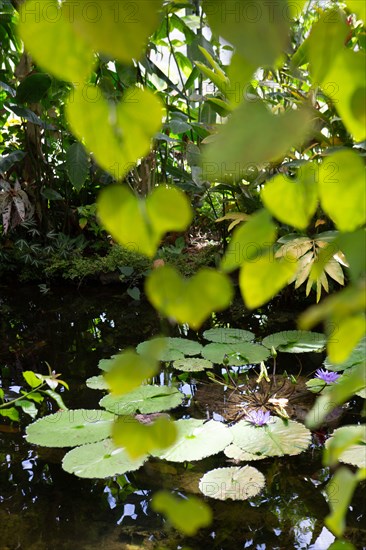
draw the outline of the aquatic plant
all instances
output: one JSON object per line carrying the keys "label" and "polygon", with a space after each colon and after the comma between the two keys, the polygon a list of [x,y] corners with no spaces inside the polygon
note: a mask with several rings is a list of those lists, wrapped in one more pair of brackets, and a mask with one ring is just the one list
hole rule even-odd
{"label": "aquatic plant", "polygon": [[270,412],[268,411],[264,411],[261,409],[257,410],[249,410],[249,411],[245,413],[244,419],[248,422],[256,426],[262,426],[266,425],[270,422],[271,418]]}
{"label": "aquatic plant", "polygon": [[329,371],[325,369],[318,369],[315,374],[316,377],[325,382],[329,384],[336,382],[340,376],[340,375],[334,372]]}

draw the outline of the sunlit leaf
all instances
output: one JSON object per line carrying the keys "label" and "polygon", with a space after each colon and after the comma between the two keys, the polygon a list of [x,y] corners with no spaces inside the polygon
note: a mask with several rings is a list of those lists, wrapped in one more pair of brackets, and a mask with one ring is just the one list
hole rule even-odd
{"label": "sunlit leaf", "polygon": [[[346,360],[341,363],[335,363],[331,362],[329,357],[325,358],[324,365],[328,370],[335,371],[343,371],[356,365],[364,362],[366,355],[366,339],[364,338],[352,351]],[[334,335],[330,336],[337,338],[337,327],[335,327]]]}
{"label": "sunlit leaf", "polygon": [[338,320],[336,330],[328,342],[327,346],[328,358],[331,363],[336,364],[343,363],[348,358],[352,351],[360,341],[366,333],[366,319],[364,314],[358,314],[360,315],[349,316]]}
{"label": "sunlit leaf", "polygon": [[190,357],[179,360],[175,360],[173,363],[173,368],[185,372],[197,372],[202,371],[213,368],[212,362],[205,359],[199,358],[194,358]]}
{"label": "sunlit leaf", "polygon": [[22,373],[24,378],[28,385],[32,388],[36,388],[42,384],[42,380],[38,377],[36,375],[33,371],[25,371]]}
{"label": "sunlit leaf", "polygon": [[260,455],[248,452],[243,450],[235,444],[232,444],[225,448],[224,453],[226,456],[236,463],[239,462],[244,462],[261,460],[267,457],[264,455]]}
{"label": "sunlit leaf", "polygon": [[253,467],[246,465],[242,467],[235,467],[217,468],[206,473],[201,479],[199,485],[200,491],[206,496],[220,500],[246,500],[257,495],[265,487],[265,479],[262,473]]}
{"label": "sunlit leaf", "polygon": [[19,422],[20,418],[18,410],[14,407],[6,407],[8,408],[4,408],[0,409],[0,416],[2,416],[8,418],[12,421],[17,422]]}
{"label": "sunlit leaf", "polygon": [[265,360],[269,357],[270,353],[267,349],[260,345],[246,342],[230,343],[219,343],[215,342],[206,345],[203,349],[202,356],[216,364],[223,364],[227,361],[230,366],[240,366],[246,364],[255,364]]}
{"label": "sunlit leaf", "polygon": [[366,468],[366,425],[360,426],[344,426],[335,430],[330,438],[326,441],[325,452],[323,458],[323,462],[325,465],[334,466],[338,460],[339,461],[356,466],[359,468]]}
{"label": "sunlit leaf", "polygon": [[203,337],[207,340],[213,342],[231,344],[240,343],[254,340],[255,336],[253,332],[237,328],[215,327],[216,328],[209,329],[203,332]]}
{"label": "sunlit leaf", "polygon": [[289,353],[319,352],[324,350],[326,343],[326,338],[324,334],[314,332],[292,330],[288,331],[284,331],[272,334],[266,337],[262,340],[262,344],[269,349],[275,348],[279,351]]}
{"label": "sunlit leaf", "polygon": [[156,358],[140,355],[134,350],[130,349],[123,352],[115,357],[113,364],[104,376],[110,390],[113,394],[118,395],[125,394],[140,386],[141,383],[155,375],[158,370],[158,362]]}
{"label": "sunlit leaf", "polygon": [[21,399],[15,403],[16,406],[22,409],[23,412],[34,418],[38,415],[38,410],[34,403],[30,400],[26,399]]}
{"label": "sunlit leaf", "polygon": [[349,8],[365,22],[366,22],[366,6],[364,2],[360,2],[359,0],[346,0],[346,3]]}
{"label": "sunlit leaf", "polygon": [[153,341],[162,341],[164,346],[159,351],[157,356],[160,361],[170,361],[184,358],[184,356],[192,356],[201,354],[202,346],[199,342],[185,338],[166,337],[158,338],[142,342],[136,347],[136,351],[141,354],[144,354],[149,344]]}
{"label": "sunlit leaf", "polygon": [[345,520],[348,509],[350,503],[355,489],[357,485],[357,477],[348,469],[343,467],[338,469],[327,486],[328,500],[331,511],[331,514],[325,518],[325,523],[329,530],[337,537],[341,537],[345,529]]}
{"label": "sunlit leaf", "polygon": [[146,385],[138,388],[124,395],[120,396],[107,395],[100,400],[99,404],[111,412],[118,415],[130,415],[138,412],[142,414],[147,414],[170,410],[180,405],[184,399],[184,395],[175,388],[166,386]]}
{"label": "sunlit leaf", "polygon": [[165,491],[160,491],[154,494],[151,505],[154,511],[164,514],[173,527],[186,535],[191,536],[195,535],[200,528],[209,526],[212,521],[212,511],[206,503],[192,495],[184,499],[176,496]]}
{"label": "sunlit leaf", "polygon": [[108,385],[103,375],[97,375],[99,376],[94,376],[87,379],[86,382],[86,386],[91,389],[102,390],[106,390],[108,389]]}

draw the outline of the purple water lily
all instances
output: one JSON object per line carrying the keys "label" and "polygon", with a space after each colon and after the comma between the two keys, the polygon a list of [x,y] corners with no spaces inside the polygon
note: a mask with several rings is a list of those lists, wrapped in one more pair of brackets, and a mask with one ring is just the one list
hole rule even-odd
{"label": "purple water lily", "polygon": [[334,383],[340,376],[340,375],[334,372],[329,371],[325,369],[318,369],[315,374],[315,376],[328,384]]}
{"label": "purple water lily", "polygon": [[244,416],[245,420],[256,426],[260,426],[267,425],[269,422],[271,418],[270,412],[268,411],[264,412],[264,411],[260,409],[258,410],[251,410]]}

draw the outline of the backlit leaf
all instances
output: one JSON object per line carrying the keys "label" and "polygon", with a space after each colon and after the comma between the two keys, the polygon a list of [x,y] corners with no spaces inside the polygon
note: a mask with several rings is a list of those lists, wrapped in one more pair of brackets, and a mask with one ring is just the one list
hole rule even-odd
{"label": "backlit leaf", "polygon": [[360,315],[348,316],[343,319],[339,319],[337,323],[336,331],[328,341],[327,347],[328,357],[329,361],[334,364],[342,363],[348,358],[352,351],[360,341],[366,333],[366,319],[364,314],[358,314]]}
{"label": "backlit leaf", "polygon": [[151,505],[153,510],[163,514],[168,520],[173,527],[186,535],[191,536],[195,535],[200,528],[210,526],[212,519],[212,511],[206,503],[192,495],[184,499],[176,496],[165,491],[160,491],[154,494]]}
{"label": "backlit leaf", "polygon": [[206,473],[201,479],[199,484],[199,488],[204,495],[219,500],[246,500],[257,495],[265,487],[265,479],[262,473],[253,467],[246,465],[242,467],[235,467],[217,468]]}
{"label": "backlit leaf", "polygon": [[138,412],[142,414],[147,414],[170,410],[180,405],[184,399],[184,395],[175,388],[166,386],[144,385],[124,395],[120,396],[107,395],[100,400],[99,404],[111,412],[118,415],[130,415]]}
{"label": "backlit leaf", "polygon": [[269,357],[269,351],[261,345],[246,342],[232,343],[215,343],[217,342],[206,345],[203,349],[202,355],[207,359],[213,362],[213,363],[222,364],[227,360],[229,365],[234,366],[240,366],[246,364],[255,364],[265,360]]}
{"label": "backlit leaf", "polygon": [[113,364],[109,370],[105,373],[105,379],[111,392],[116,395],[125,394],[138,387],[141,383],[155,375],[158,370],[158,363],[157,359],[140,355],[134,350],[130,349],[123,352],[115,357]]}
{"label": "backlit leaf", "polygon": [[357,485],[357,477],[348,469],[343,467],[338,469],[327,486],[328,500],[331,511],[331,514],[325,518],[325,523],[329,530],[337,537],[341,537],[345,529],[345,518],[355,489]]}
{"label": "backlit leaf", "polygon": [[366,468],[366,428],[365,424],[360,426],[344,426],[335,430],[330,438],[327,440],[325,445],[326,449],[323,460],[325,465],[334,466],[338,460],[345,463],[362,468]]}
{"label": "backlit leaf", "polygon": [[319,352],[324,350],[326,343],[326,338],[324,334],[314,332],[292,330],[288,331],[284,331],[272,334],[266,337],[262,341],[262,345],[270,349],[273,347],[279,351],[289,353]]}

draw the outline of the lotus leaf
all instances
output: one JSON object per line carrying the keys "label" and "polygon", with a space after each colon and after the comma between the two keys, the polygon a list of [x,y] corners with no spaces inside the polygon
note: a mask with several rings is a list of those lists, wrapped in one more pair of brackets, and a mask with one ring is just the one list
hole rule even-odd
{"label": "lotus leaf", "polygon": [[[187,355],[189,356],[201,354],[202,346],[197,342],[189,339],[168,337],[169,338],[162,338],[160,339],[166,343],[166,348],[162,351],[159,357],[160,361],[172,361],[185,358],[183,357]],[[140,343],[136,349],[139,354],[143,354],[150,341],[149,340]],[[157,341],[160,338],[156,338]]]}
{"label": "lotus leaf", "polygon": [[147,414],[164,411],[177,407],[184,400],[184,395],[176,389],[167,386],[145,385],[138,388],[127,394],[120,396],[107,395],[98,403],[109,411],[119,415],[127,415],[136,413],[138,411],[143,414]]}
{"label": "lotus leaf", "polygon": [[240,366],[245,364],[258,363],[265,360],[269,357],[269,351],[261,345],[245,342],[243,343],[232,344],[226,343],[212,343],[204,346],[202,353],[203,357],[215,363],[222,364],[224,363],[224,357],[228,356],[229,365],[234,366]]}
{"label": "lotus leaf", "polygon": [[203,333],[203,337],[207,340],[213,342],[226,344],[235,343],[241,343],[246,341],[250,341],[254,340],[255,336],[252,332],[246,330],[235,328],[223,328],[220,327],[207,330]]}
{"label": "lotus leaf", "polygon": [[262,344],[266,347],[270,349],[273,347],[279,351],[289,353],[293,353],[316,352],[321,351],[325,348],[326,340],[325,336],[323,334],[314,332],[290,330],[292,331],[285,331],[272,334],[263,339]]}
{"label": "lotus leaf", "polygon": [[196,372],[203,371],[206,369],[211,369],[213,366],[212,362],[205,359],[198,358],[194,358],[190,357],[191,358],[186,358],[179,360],[173,361],[173,367],[178,370],[188,372]]}
{"label": "lotus leaf", "polygon": [[91,389],[100,390],[107,390],[108,386],[103,375],[97,375],[99,376],[94,376],[87,379],[86,382],[86,386]]}
{"label": "lotus leaf", "polygon": [[229,429],[233,437],[233,443],[245,451],[250,453],[268,456],[296,455],[307,449],[311,441],[311,432],[300,423],[293,421],[284,422],[281,418],[274,417],[271,423],[262,427],[258,427],[251,425],[245,420],[240,421]]}
{"label": "lotus leaf", "polygon": [[232,437],[228,428],[222,423],[212,420],[206,422],[202,420],[192,419],[182,419],[175,422],[178,431],[178,435],[176,441],[172,446],[165,450],[152,453],[152,455],[168,461],[179,462],[200,460],[206,457],[219,453],[232,442]]}
{"label": "lotus leaf", "polygon": [[362,441],[356,444],[349,446],[346,450],[342,452],[338,458],[338,460],[344,463],[353,465],[359,468],[366,468],[366,424],[361,426],[344,426],[335,430],[332,435],[332,437],[327,440],[325,445],[328,448],[332,441],[335,436],[340,437],[343,433],[349,438],[353,431],[356,435],[361,429],[363,432],[362,437]]}
{"label": "lotus leaf", "polygon": [[101,410],[95,410],[80,409],[76,410],[61,411],[44,417],[29,425],[26,430],[26,439],[30,443],[48,447],[69,447],[91,443],[103,440],[111,435],[114,417],[111,413]]}
{"label": "lotus leaf", "polygon": [[236,462],[252,461],[259,460],[266,458],[266,455],[259,455],[247,452],[243,450],[235,444],[232,444],[225,448],[224,453],[226,456]]}
{"label": "lotus leaf", "polygon": [[101,479],[117,475],[121,475],[127,472],[139,469],[148,457],[145,455],[136,459],[131,459],[124,448],[116,448],[111,439],[104,439],[106,440],[95,443],[81,446],[71,450],[65,455],[62,462],[62,466],[65,471],[76,475],[83,478],[96,478]]}
{"label": "lotus leaf", "polygon": [[115,354],[110,357],[111,358],[105,359],[101,359],[98,363],[98,368],[106,372],[110,370],[114,363],[114,360],[117,356],[117,354]]}
{"label": "lotus leaf", "polygon": [[235,467],[217,468],[206,473],[201,479],[199,484],[199,488],[204,495],[219,500],[246,500],[256,495],[262,490],[265,485],[265,479],[262,473],[253,467],[246,465],[243,467]]}

